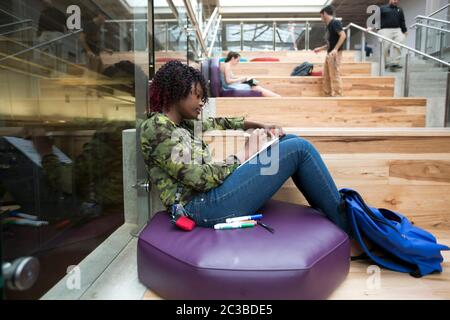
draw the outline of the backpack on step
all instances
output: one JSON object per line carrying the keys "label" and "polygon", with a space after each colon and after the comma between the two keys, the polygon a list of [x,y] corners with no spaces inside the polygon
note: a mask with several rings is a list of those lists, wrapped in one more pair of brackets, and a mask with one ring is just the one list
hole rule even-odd
{"label": "backpack on step", "polygon": [[[436,272],[442,272],[441,264],[443,260],[441,253],[442,250],[450,250],[448,246],[438,244],[435,237],[431,233],[413,225],[406,217],[398,213],[385,209],[380,209],[369,207],[358,193],[351,189],[341,189],[340,193],[344,201],[349,220],[354,236],[364,251],[366,256],[378,265],[395,271],[408,273],[415,277],[421,277]],[[363,236],[372,241],[381,255],[378,255],[371,251],[363,241]]]}
{"label": "backpack on step", "polygon": [[308,62],[304,62],[296,67],[294,69],[291,73],[291,76],[310,76],[312,72],[314,65]]}

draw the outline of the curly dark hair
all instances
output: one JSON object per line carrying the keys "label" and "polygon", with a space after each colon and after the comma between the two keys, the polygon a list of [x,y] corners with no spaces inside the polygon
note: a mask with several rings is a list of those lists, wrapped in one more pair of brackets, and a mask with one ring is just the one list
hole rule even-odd
{"label": "curly dark hair", "polygon": [[205,104],[208,100],[207,85],[203,76],[199,70],[175,60],[165,63],[156,73],[149,88],[149,98],[150,102],[149,107],[149,112],[161,112],[176,103],[188,97],[194,85],[200,84],[203,92],[202,101]]}

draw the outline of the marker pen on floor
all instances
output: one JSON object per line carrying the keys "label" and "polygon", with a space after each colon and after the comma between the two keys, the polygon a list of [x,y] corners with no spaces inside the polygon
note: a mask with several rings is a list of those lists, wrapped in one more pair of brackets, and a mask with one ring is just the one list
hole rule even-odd
{"label": "marker pen on floor", "polygon": [[239,217],[229,218],[226,219],[226,223],[239,222],[239,221],[252,220],[258,220],[263,218],[262,214],[254,214],[256,215],[251,215]]}

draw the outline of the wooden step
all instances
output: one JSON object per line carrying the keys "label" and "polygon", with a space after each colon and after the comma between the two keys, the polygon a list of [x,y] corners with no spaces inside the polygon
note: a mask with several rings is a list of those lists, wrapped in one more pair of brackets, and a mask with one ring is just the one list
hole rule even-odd
{"label": "wooden step", "polygon": [[[311,63],[322,63],[325,59],[327,53],[323,51],[317,54],[310,50],[301,50],[297,51],[239,51],[241,57],[250,60],[254,58],[271,57],[280,59],[280,62],[292,62],[301,63],[307,61]],[[344,49],[342,58],[343,62],[354,62],[355,60],[356,52],[352,50],[348,51]],[[228,52],[223,52],[222,57],[226,57]]]}
{"label": "wooden step", "polygon": [[[450,209],[449,205],[450,181],[450,129],[418,128],[409,129],[365,128],[352,129],[342,128],[313,128],[307,129],[285,128],[286,132],[302,137],[312,142],[321,154],[336,183],[339,188],[348,187],[357,190],[370,206],[385,208],[404,214],[418,225],[426,228],[450,230]],[[209,144],[214,156],[218,160],[243,148],[245,138],[242,131],[219,131],[207,132],[204,138]],[[273,197],[277,199],[294,203],[308,204],[290,178]]]}
{"label": "wooden step", "polygon": [[216,98],[216,115],[225,117],[238,116],[245,116],[247,120],[263,123],[274,123],[282,126],[293,127],[419,127],[425,127],[426,109],[426,99],[420,98],[365,98],[355,97],[333,98],[320,98],[285,97],[281,98]]}
{"label": "wooden step", "polygon": [[[233,71],[236,76],[247,76],[251,77],[270,76],[289,76],[296,66],[297,66],[301,63],[285,62],[242,62],[233,67]],[[363,75],[370,76],[372,71],[371,63],[349,62],[344,62],[341,67],[341,76]],[[323,62],[314,64],[313,72],[323,71]]]}
{"label": "wooden step", "polygon": [[[258,77],[259,84],[263,87],[272,91],[284,97],[318,97],[323,96],[323,77],[274,77]],[[351,97],[393,97],[395,88],[395,77],[375,77],[353,76],[351,77],[342,77],[343,85],[343,95]]]}

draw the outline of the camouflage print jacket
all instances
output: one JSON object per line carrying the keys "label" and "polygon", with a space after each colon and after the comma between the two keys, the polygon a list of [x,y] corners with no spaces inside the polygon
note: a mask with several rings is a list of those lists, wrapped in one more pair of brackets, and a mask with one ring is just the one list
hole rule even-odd
{"label": "camouflage print jacket", "polygon": [[210,130],[244,130],[244,117],[230,118],[209,118],[203,121],[183,120],[178,126],[162,113],[151,113],[148,119],[141,124],[141,147],[152,185],[158,190],[163,205],[169,210],[175,201],[177,189],[181,195],[179,203],[183,205],[189,202],[196,194],[208,191],[222,184],[225,178],[233,172],[239,165],[239,161],[234,155],[220,163],[213,163],[209,148],[201,138],[202,132]]}

